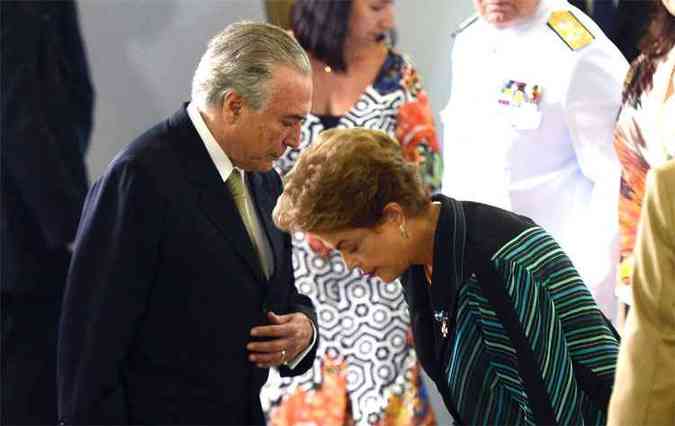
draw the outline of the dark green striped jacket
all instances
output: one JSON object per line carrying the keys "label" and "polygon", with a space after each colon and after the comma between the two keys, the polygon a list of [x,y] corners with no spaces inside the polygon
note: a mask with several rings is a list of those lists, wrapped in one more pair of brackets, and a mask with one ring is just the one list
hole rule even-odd
{"label": "dark green striped jacket", "polygon": [[[568,258],[551,236],[527,218],[482,204],[466,202],[455,202],[463,208],[466,232],[459,237],[454,228],[459,221],[452,214],[446,197],[434,197],[443,204],[436,235],[433,281],[429,288],[421,268],[413,266],[403,279],[411,316],[416,349],[425,369],[436,383],[457,423],[476,425],[604,425],[618,352],[618,336],[599,308]],[[454,280],[448,268],[458,258],[463,260],[458,267],[460,279]]]}

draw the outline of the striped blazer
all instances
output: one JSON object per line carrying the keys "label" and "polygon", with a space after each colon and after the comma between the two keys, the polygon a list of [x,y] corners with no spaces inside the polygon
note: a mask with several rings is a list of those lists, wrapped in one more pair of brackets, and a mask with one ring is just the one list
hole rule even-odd
{"label": "striped blazer", "polygon": [[[468,202],[457,202],[443,196],[435,196],[442,207],[436,234],[432,284],[428,286],[422,267],[412,267],[403,279],[412,321],[416,349],[426,371],[432,377],[457,423],[476,425],[605,425],[618,350],[618,335],[599,309],[571,262],[553,238],[529,219],[491,206]],[[463,219],[451,213],[451,202],[459,206]],[[461,259],[455,272],[449,266]],[[457,226],[466,226],[458,237]]]}

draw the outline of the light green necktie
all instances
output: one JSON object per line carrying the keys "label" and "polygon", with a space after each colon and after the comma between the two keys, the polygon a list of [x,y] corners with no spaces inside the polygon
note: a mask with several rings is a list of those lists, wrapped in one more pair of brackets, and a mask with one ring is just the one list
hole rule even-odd
{"label": "light green necktie", "polygon": [[250,203],[247,202],[247,198],[241,174],[239,170],[233,169],[227,181],[227,183],[246,229],[260,264],[260,253],[256,243],[254,223],[251,210]]}

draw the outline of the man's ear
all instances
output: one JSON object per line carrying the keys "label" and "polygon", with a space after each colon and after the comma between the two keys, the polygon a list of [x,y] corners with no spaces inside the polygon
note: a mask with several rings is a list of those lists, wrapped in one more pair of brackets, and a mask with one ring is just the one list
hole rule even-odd
{"label": "man's ear", "polygon": [[229,124],[233,124],[237,122],[244,107],[244,99],[236,92],[230,89],[225,95],[223,99],[222,112],[224,120]]}

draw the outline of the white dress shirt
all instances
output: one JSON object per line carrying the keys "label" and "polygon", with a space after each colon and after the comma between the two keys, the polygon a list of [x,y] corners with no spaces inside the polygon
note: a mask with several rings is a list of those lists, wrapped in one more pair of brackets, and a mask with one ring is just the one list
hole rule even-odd
{"label": "white dress shirt", "polygon": [[[590,18],[563,0],[541,0],[534,16],[512,27],[498,29],[479,18],[457,36],[452,54],[452,91],[449,103],[441,115],[444,126],[444,164],[443,193],[459,199],[479,201],[529,216],[553,235],[568,254],[606,315],[615,317],[616,302],[613,294],[618,256],[618,222],[617,211],[620,176],[620,166],[612,144],[612,135],[621,100],[622,84],[629,65],[620,52]],[[585,47],[573,51],[547,24],[551,12],[570,9],[595,38]],[[510,80],[540,86],[541,98],[536,108],[514,108],[499,102],[504,83]]]}
{"label": "white dress shirt", "polygon": [[[244,184],[244,189],[246,197],[246,207],[252,220],[253,229],[248,229],[249,235],[253,235],[255,239],[255,245],[258,252],[259,258],[265,277],[269,279],[273,272],[273,258],[270,244],[266,237],[255,208],[253,199],[250,194],[246,182],[246,175],[244,171],[235,167],[227,155],[216,141],[203,119],[197,107],[194,103],[190,103],[187,108],[187,112],[224,183],[225,183],[232,173],[240,173]],[[289,368],[293,369],[301,362],[313,346],[316,340],[316,330],[312,322],[313,336],[311,344],[293,360],[289,360],[287,364]],[[246,227],[246,221],[243,222]]]}

